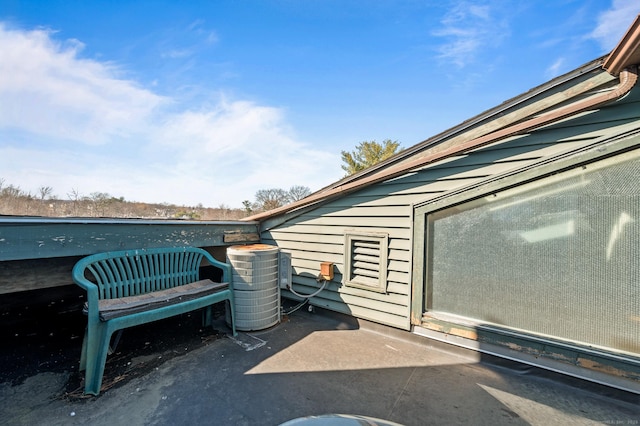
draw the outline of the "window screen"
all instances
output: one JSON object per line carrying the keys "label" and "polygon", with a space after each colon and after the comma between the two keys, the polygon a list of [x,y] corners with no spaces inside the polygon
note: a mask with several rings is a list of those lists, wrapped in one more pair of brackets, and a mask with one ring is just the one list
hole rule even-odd
{"label": "window screen", "polygon": [[428,290],[426,304],[428,310],[467,317],[481,322],[640,355],[640,162],[638,153],[626,153],[625,159],[608,159],[508,191],[434,213],[428,216],[428,237],[430,241]]}

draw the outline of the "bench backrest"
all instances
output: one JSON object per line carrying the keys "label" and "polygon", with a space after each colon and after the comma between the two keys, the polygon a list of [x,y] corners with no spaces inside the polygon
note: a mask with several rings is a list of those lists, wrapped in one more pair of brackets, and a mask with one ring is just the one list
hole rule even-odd
{"label": "bench backrest", "polygon": [[193,247],[178,247],[176,248],[160,248],[129,250],[100,253],[88,256],[78,261],[73,271],[74,281],[84,287],[92,283],[98,287],[98,299],[110,299],[138,295],[188,284],[199,280],[199,269],[204,256],[211,257],[204,250]]}

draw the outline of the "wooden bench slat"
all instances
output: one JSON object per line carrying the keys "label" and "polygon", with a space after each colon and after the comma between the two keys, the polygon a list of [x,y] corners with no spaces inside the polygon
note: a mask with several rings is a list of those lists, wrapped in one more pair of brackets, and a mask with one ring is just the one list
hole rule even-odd
{"label": "wooden bench slat", "polygon": [[105,321],[114,318],[144,311],[205,296],[228,288],[229,283],[218,283],[206,279],[181,286],[139,295],[110,299],[103,299],[98,301],[100,320]]}

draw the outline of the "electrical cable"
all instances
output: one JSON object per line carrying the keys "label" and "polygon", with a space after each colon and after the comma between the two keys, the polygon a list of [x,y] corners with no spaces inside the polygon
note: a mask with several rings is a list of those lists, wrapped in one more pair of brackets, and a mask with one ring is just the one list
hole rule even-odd
{"label": "electrical cable", "polygon": [[327,283],[327,281],[323,279],[323,283],[321,287],[316,291],[312,294],[308,295],[303,295],[298,293],[289,285],[287,285],[287,289],[295,295],[302,298],[307,299],[314,297],[320,293],[325,287]]}
{"label": "electrical cable", "polygon": [[300,303],[292,308],[288,311],[286,311],[282,310],[282,314],[285,315],[289,315],[300,309],[302,307],[310,300],[308,299],[303,299]]}
{"label": "electrical cable", "polygon": [[287,285],[285,288],[295,295],[303,299],[300,303],[288,311],[282,311],[282,314],[288,315],[298,310],[308,302],[310,298],[314,297],[320,293],[325,287],[328,281],[321,276],[323,275],[319,275],[317,279],[318,282],[322,281],[322,286],[318,290],[313,293],[308,295],[304,295],[297,292],[293,289],[291,285]]}

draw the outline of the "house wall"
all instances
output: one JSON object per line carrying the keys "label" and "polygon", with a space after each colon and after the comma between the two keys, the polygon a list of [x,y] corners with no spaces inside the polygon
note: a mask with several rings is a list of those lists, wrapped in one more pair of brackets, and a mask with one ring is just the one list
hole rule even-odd
{"label": "house wall", "polygon": [[[533,168],[539,164],[596,146],[615,135],[636,130],[640,119],[640,92],[636,88],[630,95],[614,104],[537,130],[529,134],[521,135],[412,171],[401,177],[386,181],[301,212],[273,218],[261,223],[261,241],[291,253],[293,273],[292,280],[294,288],[298,293],[312,294],[320,287],[315,278],[318,274],[321,262],[334,262],[336,274],[333,281],[317,296],[311,299],[312,304],[403,329],[410,329],[412,267],[413,205],[465,190],[473,197],[473,188],[481,183]],[[344,243],[345,233],[354,232],[383,232],[389,234],[389,248],[387,270],[387,293],[381,293],[350,287],[343,285],[345,247]],[[283,290],[283,295],[296,299],[291,293]],[[594,93],[601,88],[594,84]],[[580,99],[589,95],[582,93]]]}
{"label": "house wall", "polygon": [[[332,203],[297,218],[281,226],[262,233],[262,242],[277,245],[280,249],[291,253],[293,273],[292,281],[296,292],[310,294],[320,287],[315,278],[319,274],[321,262],[333,262],[335,275],[324,291],[312,299],[312,304],[345,313],[401,328],[409,329],[409,283],[411,252],[411,209],[409,205],[384,205],[386,197],[373,194],[360,194],[355,199],[351,199],[353,207],[344,205],[343,201]],[[389,244],[387,286],[386,294],[350,287],[342,285],[344,270],[344,243],[345,233],[349,230],[354,230],[370,232],[386,232],[389,236]],[[374,206],[377,202],[383,205]]]}
{"label": "house wall", "polygon": [[[533,157],[538,158],[575,147],[575,143],[559,144],[551,146],[541,143],[512,149],[496,148],[487,150],[443,164],[427,168],[413,174],[379,184],[319,207],[268,230],[264,230],[261,235],[262,242],[275,245],[292,254],[293,282],[296,292],[310,294],[317,290],[319,286],[315,279],[319,271],[321,262],[334,262],[336,275],[333,280],[323,292],[312,300],[312,304],[403,329],[409,329],[411,282],[413,203],[436,197],[483,180],[487,176],[513,170],[530,164]],[[343,285],[345,245],[344,240],[346,232],[383,232],[389,235],[387,290],[384,294]]]}
{"label": "house wall", "polygon": [[[335,277],[325,290],[311,300],[312,304],[373,321],[405,329],[410,329],[410,310],[413,215],[413,204],[476,183],[488,176],[519,168],[531,163],[531,158],[568,149],[576,145],[571,143],[551,146],[542,143],[511,149],[490,149],[427,168],[400,178],[378,184],[324,205],[269,229],[264,229],[261,234],[261,241],[291,253],[293,272],[292,281],[296,292],[310,294],[320,288],[315,279],[319,271],[321,262],[333,262],[335,266]],[[388,234],[387,293],[382,293],[350,287],[343,285],[345,248],[344,241],[346,232],[375,232]]]}

